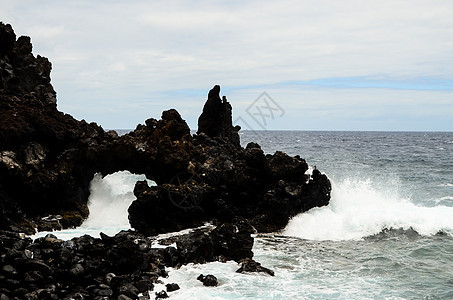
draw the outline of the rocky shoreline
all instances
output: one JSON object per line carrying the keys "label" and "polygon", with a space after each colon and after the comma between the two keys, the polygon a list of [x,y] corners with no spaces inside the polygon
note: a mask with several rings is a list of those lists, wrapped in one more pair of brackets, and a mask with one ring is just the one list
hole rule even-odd
{"label": "rocky shoreline", "polygon": [[[188,126],[177,111],[172,109],[163,112],[160,120],[150,118],[127,135],[119,136],[113,131],[105,131],[95,123],[80,121],[57,110],[55,92],[50,82],[51,63],[44,57],[32,55],[31,38],[22,36],[17,38],[11,26],[0,23],[0,241],[1,248],[0,299],[148,299],[148,293],[161,276],[165,276],[165,268],[188,263],[202,263],[219,260],[234,260],[242,263],[241,270],[272,273],[252,260],[253,232],[273,232],[284,228],[291,217],[315,207],[327,205],[330,199],[331,185],[327,177],[315,169],[310,175],[306,161],[298,156],[292,157],[282,152],[266,155],[257,143],[249,143],[245,148],[241,147],[238,132],[240,128],[232,125],[232,108],[225,96],[220,97],[220,86],[216,85],[210,92],[199,119],[197,133],[192,135]],[[103,236],[99,239],[87,236],[65,241],[49,236],[33,241],[25,236],[38,231],[78,227],[89,214],[87,203],[90,183],[95,173],[106,175],[122,170],[145,175],[156,182],[156,186],[148,186],[147,181],[137,182],[134,191],[136,199],[128,209],[129,221],[134,231],[120,232],[114,237]],[[198,229],[175,238],[176,246],[162,249],[151,248],[152,242],[157,234],[198,227],[207,222],[214,224],[212,228]],[[214,285],[213,277],[201,275],[199,284]],[[165,297],[165,293],[158,292],[154,297]],[[168,287],[168,293],[177,286]]]}
{"label": "rocky shoreline", "polygon": [[[251,259],[253,255],[252,251],[253,239],[250,234],[253,229],[242,221],[242,228],[225,223],[220,226],[197,229],[189,233],[173,236],[170,241],[161,239],[160,243],[168,246],[155,247],[155,243],[159,242],[156,237],[147,237],[134,231],[123,231],[112,237],[101,234],[101,238],[96,238],[86,235],[66,241],[61,240],[50,234],[33,241],[24,235],[11,232],[0,231],[2,267],[0,277],[0,299],[123,299],[150,299],[149,295],[154,295],[151,299],[163,298],[179,287],[177,283],[168,284],[165,290],[155,290],[153,285],[161,283],[160,277],[168,277],[165,267],[178,267],[184,264],[234,260],[241,264],[237,272],[271,272]],[[215,275],[200,276],[200,285],[217,286]]]}

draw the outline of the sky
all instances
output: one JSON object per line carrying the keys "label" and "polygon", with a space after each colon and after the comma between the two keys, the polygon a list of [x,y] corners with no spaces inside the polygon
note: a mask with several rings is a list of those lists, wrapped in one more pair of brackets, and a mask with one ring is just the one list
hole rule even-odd
{"label": "sky", "polygon": [[32,38],[33,54],[47,57],[52,63],[51,81],[57,93],[58,109],[79,119],[97,123],[106,129],[132,129],[151,117],[159,119],[163,110],[176,108],[192,129],[197,130],[197,121],[210,89],[217,83],[233,107],[233,122],[246,130],[357,130],[388,131],[453,131],[453,0],[376,0],[224,1],[126,1],[48,0],[44,1],[0,0],[0,21],[11,24],[17,36],[27,35]]}

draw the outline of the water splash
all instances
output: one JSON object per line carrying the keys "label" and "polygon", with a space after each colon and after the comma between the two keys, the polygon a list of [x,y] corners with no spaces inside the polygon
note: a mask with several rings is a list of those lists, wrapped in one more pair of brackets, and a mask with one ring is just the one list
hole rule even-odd
{"label": "water splash", "polygon": [[316,208],[295,217],[291,220],[283,232],[285,235],[298,237],[313,240],[331,240],[335,241],[346,240],[358,240],[364,237],[381,232],[385,228],[402,228],[407,229],[412,228],[421,234],[428,235],[441,231],[453,234],[453,207],[440,206],[432,207],[415,206],[409,199],[399,196],[397,185],[384,185],[380,186],[370,180],[347,179],[338,183],[331,181],[333,186],[331,203],[327,207]]}
{"label": "water splash", "polygon": [[[49,233],[55,234],[58,238],[66,240],[86,234],[96,237],[102,232],[108,235],[114,235],[122,230],[127,230],[131,228],[128,219],[128,208],[136,198],[133,191],[136,182],[140,180],[146,180],[146,175],[141,175],[133,174],[128,171],[121,171],[103,177],[99,174],[95,174],[90,186],[90,195],[88,201],[88,206],[90,213],[88,217],[79,228],[50,232],[40,232],[32,236],[33,239],[44,236]],[[156,185],[153,181],[148,180],[148,185]]]}

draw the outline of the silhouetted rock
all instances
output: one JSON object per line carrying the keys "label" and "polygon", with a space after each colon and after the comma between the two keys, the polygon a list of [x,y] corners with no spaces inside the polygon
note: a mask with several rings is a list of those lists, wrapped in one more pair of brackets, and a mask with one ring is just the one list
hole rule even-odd
{"label": "silhouetted rock", "polygon": [[16,37],[10,25],[0,24],[0,62],[2,69],[0,92],[0,184],[1,228],[16,231],[51,230],[78,226],[88,215],[87,201],[90,183],[95,173],[108,174],[122,170],[145,175],[156,182],[158,186],[149,187],[144,183],[138,183],[134,191],[137,199],[129,209],[129,217],[132,227],[147,235],[198,226],[207,221],[231,222],[235,217],[247,218],[258,231],[272,231],[282,229],[291,217],[310,208],[329,204],[331,184],[326,176],[315,171],[312,176],[306,174],[309,165],[302,158],[289,156],[282,152],[265,155],[258,144],[250,143],[244,150],[239,143],[238,127],[232,125],[232,107],[225,97],[220,98],[220,86],[216,85],[210,92],[199,121],[198,135],[191,136],[189,127],[176,110],[172,109],[163,112],[161,120],[149,119],[130,133],[120,137],[113,132],[105,132],[98,124],[78,121],[56,109],[56,95],[50,83],[51,64],[46,58],[33,56],[29,37]]}
{"label": "silhouetted rock", "polygon": [[170,284],[166,284],[167,293],[168,292],[172,292],[180,289],[179,285],[176,283],[168,283]]}
{"label": "silhouetted rock", "polygon": [[[151,250],[151,241],[134,232],[122,232],[107,240],[84,236],[64,242],[51,235],[33,241],[19,234],[10,232],[0,231],[0,260],[2,267],[0,271],[0,291],[8,298],[29,299],[24,294],[33,293],[39,293],[41,299],[63,299],[73,297],[78,293],[86,299],[94,299],[98,296],[116,299],[122,295],[131,299],[137,299],[139,293],[145,293],[153,290],[153,283],[157,283],[158,277],[167,275],[157,256]],[[138,241],[146,243],[148,247],[143,247]]]}
{"label": "silhouetted rock", "polygon": [[169,298],[168,294],[164,291],[163,290],[159,292],[157,292],[155,293],[156,297],[155,299],[162,299]]}
{"label": "silhouetted rock", "polygon": [[[158,278],[167,276],[165,265],[176,267],[184,263],[250,259],[242,262],[242,271],[272,272],[252,260],[253,232],[273,232],[284,228],[291,217],[315,207],[327,205],[330,199],[331,185],[327,177],[316,170],[308,174],[308,164],[299,156],[292,157],[282,152],[266,155],[257,143],[249,143],[245,149],[239,145],[238,127],[232,125],[232,107],[225,97],[220,98],[220,86],[216,85],[210,92],[199,121],[198,133],[192,136],[187,124],[176,110],[172,109],[163,112],[160,120],[150,118],[130,133],[120,136],[112,131],[105,131],[95,123],[80,122],[56,109],[56,94],[50,82],[51,63],[45,57],[33,56],[31,38],[24,36],[17,38],[11,26],[0,23],[0,231],[0,260],[0,297],[7,299],[88,299],[95,298],[136,299],[140,293],[151,291]],[[128,209],[130,224],[136,231],[120,232],[114,238],[101,233],[101,239],[84,236],[64,242],[51,235],[32,241],[20,233],[33,233],[37,230],[52,230],[79,226],[89,214],[87,204],[90,183],[95,173],[107,175],[121,170],[145,175],[156,182],[157,186],[149,186],[145,181],[136,183],[134,193],[137,198]],[[206,222],[210,222],[216,226],[197,230],[174,238],[178,248],[152,249],[150,235],[200,226]],[[156,297],[169,296],[163,290]]]}
{"label": "silhouetted rock", "polygon": [[208,98],[203,108],[203,111],[198,120],[198,134],[204,133],[210,137],[222,137],[228,139],[230,143],[238,147],[240,146],[238,131],[240,130],[240,126],[233,127],[232,120],[232,108],[224,95],[222,100],[220,97],[220,86],[216,85],[208,92]]}
{"label": "silhouetted rock", "polygon": [[197,280],[201,281],[205,286],[218,286],[218,282],[217,278],[213,275],[210,274],[205,276],[202,274],[200,274],[197,278]]}
{"label": "silhouetted rock", "polygon": [[[216,220],[220,222],[230,222],[236,217],[246,218],[259,232],[269,232],[279,230],[285,227],[290,218],[313,207],[327,205],[330,199],[330,183],[326,176],[316,172],[311,176],[308,172],[308,163],[298,156],[292,157],[279,151],[272,155],[265,155],[258,144],[252,142],[245,148],[237,147],[227,138],[220,136],[212,138],[201,132],[192,138],[185,148],[173,149],[172,156],[187,158],[186,167],[182,169],[183,163],[175,169],[176,164],[168,164],[165,170],[175,175],[164,184],[149,187],[143,182],[137,184],[134,193],[137,198],[129,209],[129,219],[132,227],[146,234],[153,234],[169,231],[176,231],[186,228],[199,226],[204,222]],[[216,87],[210,93],[212,98],[213,91],[218,92]]]}
{"label": "silhouetted rock", "polygon": [[271,270],[267,268],[261,266],[261,264],[249,258],[246,258],[240,262],[242,266],[235,272],[240,273],[259,272],[274,276],[274,272]]}

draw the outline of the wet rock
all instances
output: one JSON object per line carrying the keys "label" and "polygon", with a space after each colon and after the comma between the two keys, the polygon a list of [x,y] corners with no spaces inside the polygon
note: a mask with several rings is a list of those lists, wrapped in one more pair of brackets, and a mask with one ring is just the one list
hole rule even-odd
{"label": "wet rock", "polygon": [[251,235],[254,231],[251,225],[246,220],[238,220],[234,223],[224,223],[214,229],[212,234],[217,255],[222,255],[225,259],[238,261],[245,258],[249,258],[253,257],[252,247],[253,248],[254,241]]}
{"label": "wet rock", "polygon": [[261,264],[249,258],[246,258],[240,262],[242,266],[235,272],[240,273],[259,272],[267,274],[271,276],[274,276],[274,272],[271,270],[267,268],[261,266]]}
{"label": "wet rock", "polygon": [[164,291],[163,290],[159,292],[157,292],[155,293],[156,297],[155,299],[160,299],[169,298],[168,294]]}
{"label": "wet rock", "polygon": [[33,57],[30,37],[16,37],[11,26],[0,23],[0,32],[2,43],[0,58],[2,69],[0,92],[0,114],[3,120],[0,124],[0,209],[0,229],[35,231],[75,227],[81,224],[88,214],[87,202],[90,182],[95,173],[107,174],[122,170],[145,174],[159,185],[151,187],[139,182],[134,190],[137,199],[129,209],[129,217],[132,227],[147,235],[195,227],[209,221],[231,222],[234,217],[246,218],[259,231],[274,231],[283,228],[291,217],[311,208],[328,204],[330,197],[330,183],[326,176],[314,171],[312,176],[305,174],[308,168],[306,161],[297,156],[291,157],[281,152],[265,155],[258,144],[250,143],[245,149],[240,146],[238,128],[232,124],[232,107],[224,95],[221,99],[219,84],[210,90],[198,122],[198,134],[192,136],[188,125],[176,110],[170,109],[163,112],[160,120],[150,118],[132,132],[122,136],[105,131],[95,123],[77,120],[56,110],[56,94],[50,82],[51,63],[42,56]]}
{"label": "wet rock", "polygon": [[173,267],[177,266],[180,262],[181,263],[180,251],[179,251],[174,247],[166,247],[163,251],[164,258],[166,265]]}
{"label": "wet rock", "polygon": [[180,237],[177,242],[177,248],[179,251],[184,263],[192,262],[199,263],[203,263],[216,260],[216,255],[212,238],[209,233],[204,230],[196,230],[188,234]]}
{"label": "wet rock", "polygon": [[217,278],[213,275],[210,274],[205,276],[202,274],[200,274],[197,278],[197,280],[201,281],[205,286],[218,286],[218,282]]}
{"label": "wet rock", "polygon": [[185,189],[167,184],[160,186],[155,186],[149,187],[146,182],[137,182],[133,193],[140,196],[131,205],[128,210],[130,223],[135,229],[147,235],[153,235],[166,232],[178,231],[186,228],[197,227],[203,225],[203,220],[207,219],[203,210],[197,205],[188,204],[183,207],[176,207],[172,199],[177,199],[179,204],[184,204],[183,200],[192,201],[194,196],[199,196],[205,198],[207,194],[200,193],[192,187]]}
{"label": "wet rock", "polygon": [[16,269],[13,266],[9,265],[5,265],[2,267],[2,271],[11,275],[16,275],[18,274]]}
{"label": "wet rock", "polygon": [[[232,108],[226,97],[220,98],[220,86],[216,85],[209,93],[198,123],[198,134],[191,135],[188,125],[176,110],[170,109],[163,112],[160,120],[150,118],[131,132],[122,136],[106,131],[96,124],[78,120],[56,109],[56,93],[50,83],[51,64],[47,58],[33,55],[31,39],[25,36],[17,38],[11,26],[0,23],[0,246],[1,269],[0,276],[0,292],[3,298],[96,299],[121,296],[136,299],[139,293],[151,290],[159,277],[167,276],[165,265],[178,266],[185,263],[252,258],[253,233],[275,231],[284,228],[290,218],[300,213],[329,203],[331,187],[328,178],[317,170],[308,175],[308,164],[298,156],[291,157],[282,152],[265,155],[258,143],[249,143],[245,149],[240,146],[238,131],[240,127],[232,125]],[[88,200],[90,183],[95,173],[109,174],[120,170],[128,170],[151,177],[158,185],[150,187],[146,182],[137,182],[134,191],[136,198],[128,210],[130,223],[136,232],[122,232],[112,238],[102,234],[100,239],[86,235],[69,241],[62,241],[51,235],[32,241],[24,237],[23,233],[32,234],[37,230],[61,229],[79,226],[88,215]],[[152,249],[147,236],[201,226],[206,222],[212,222],[217,227],[193,231],[175,239],[178,248]],[[257,263],[248,261],[241,267],[246,273],[250,270],[267,271]]]}
{"label": "wet rock", "polygon": [[170,284],[166,284],[167,293],[168,292],[172,292],[180,289],[179,285],[176,283],[168,283]]}
{"label": "wet rock", "polygon": [[70,274],[75,277],[82,276],[85,272],[85,271],[84,267],[80,264],[74,264],[69,271]]}
{"label": "wet rock", "polygon": [[118,293],[121,294],[125,295],[133,299],[136,299],[138,296],[139,291],[138,290],[133,284],[129,283],[123,285],[118,289]]}
{"label": "wet rock", "polygon": [[153,290],[154,286],[150,278],[148,277],[143,277],[143,279],[135,282],[135,286],[137,289],[139,293],[145,293]]}

